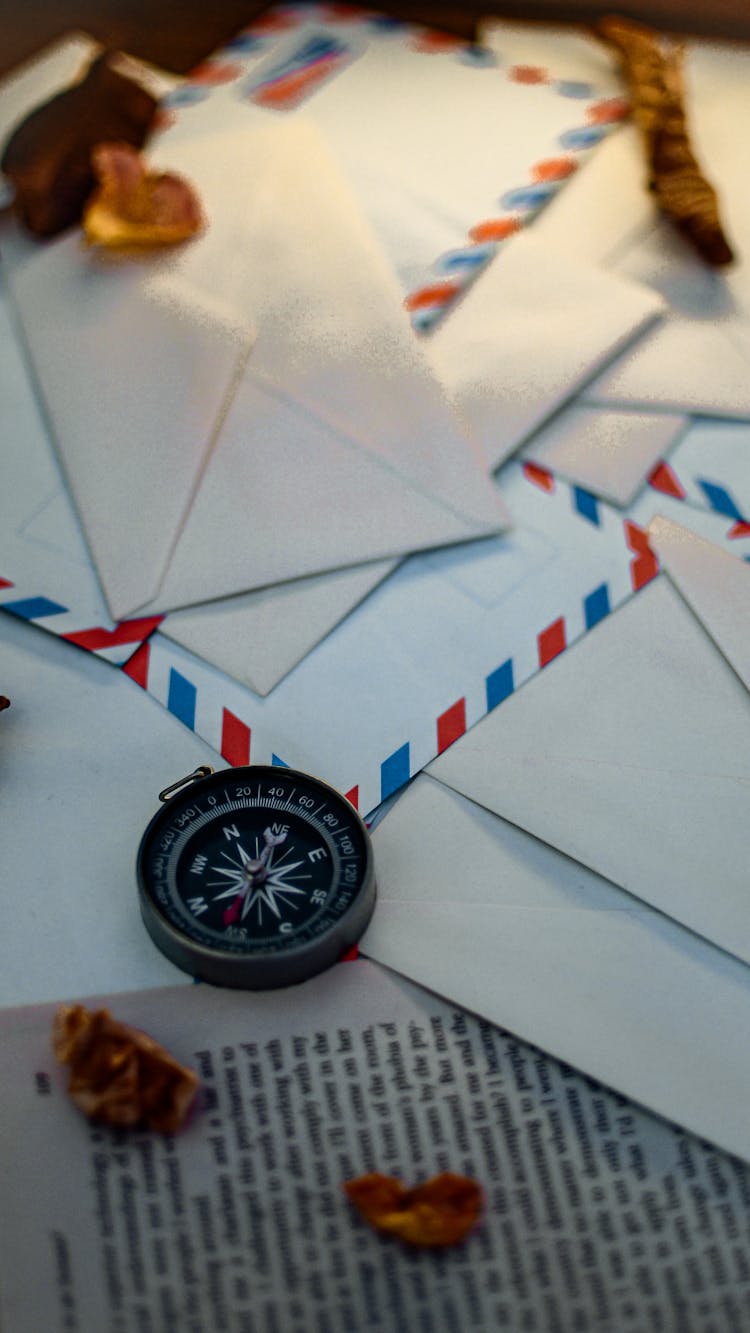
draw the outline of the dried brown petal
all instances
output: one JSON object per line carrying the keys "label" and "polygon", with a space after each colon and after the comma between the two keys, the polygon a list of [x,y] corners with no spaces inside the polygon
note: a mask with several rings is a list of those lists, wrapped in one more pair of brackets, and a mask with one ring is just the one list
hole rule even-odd
{"label": "dried brown petal", "polygon": [[93,146],[103,140],[116,140],[139,148],[144,144],[156,112],[157,100],[140,84],[116,67],[123,60],[114,53],[105,52],[92,63],[82,80],[34,110],[18,125],[5,146],[0,167],[15,189],[15,209],[27,229],[40,236],[53,236],[80,220],[85,201],[96,184],[90,158]]}
{"label": "dried brown petal", "polygon": [[5,695],[0,695],[0,712],[10,707],[10,701]]}
{"label": "dried brown petal", "polygon": [[56,1058],[71,1069],[68,1091],[75,1104],[90,1118],[121,1128],[143,1127],[169,1133],[175,1132],[183,1124],[199,1086],[197,1074],[181,1065],[162,1047],[147,1035],[113,1018],[107,1008],[92,1012],[80,1004],[59,1006],[54,1019],[52,1041]]}
{"label": "dried brown petal", "polygon": [[442,1173],[411,1189],[407,1189],[397,1178],[373,1172],[344,1183],[343,1188],[348,1197],[372,1226],[414,1245],[437,1247],[451,1245],[462,1241],[480,1217],[483,1201],[481,1186],[468,1178],[451,1172]]}
{"label": "dried brown petal", "polygon": [[100,186],[91,197],[84,213],[83,228],[89,244],[112,248],[170,245],[184,241],[202,229],[203,219],[199,202],[191,186],[184,178],[168,173],[149,173],[137,152],[125,144],[100,143],[92,151],[92,163]]}
{"label": "dried brown petal", "polygon": [[704,176],[692,151],[688,134],[684,104],[681,48],[675,47],[663,48],[658,35],[647,27],[618,17],[608,17],[599,24],[600,35],[618,51],[630,90],[634,115],[645,145],[649,174],[648,184],[661,208],[708,263],[718,267],[732,262],[734,256],[722,226],[716,192]]}

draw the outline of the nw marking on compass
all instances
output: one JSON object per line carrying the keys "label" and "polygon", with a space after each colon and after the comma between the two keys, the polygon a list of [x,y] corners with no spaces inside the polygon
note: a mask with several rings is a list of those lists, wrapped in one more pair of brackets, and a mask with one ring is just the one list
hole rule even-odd
{"label": "nw marking on compass", "polygon": [[[295,896],[305,895],[306,890],[286,882],[286,877],[304,864],[304,860],[286,861],[287,856],[294,854],[290,847],[278,861],[273,862],[274,852],[286,841],[288,829],[275,834],[270,827],[263,831],[264,848],[259,851],[259,838],[255,838],[255,857],[250,857],[239,841],[235,845],[239,860],[225,851],[221,855],[230,862],[229,866],[212,866],[212,870],[227,877],[231,885],[215,896],[214,902],[231,897],[235,900],[224,910],[223,923],[228,926],[245,920],[253,908],[257,908],[257,923],[262,926],[264,906],[278,919],[282,919],[280,906],[296,910]],[[310,879],[309,874],[296,877]]]}

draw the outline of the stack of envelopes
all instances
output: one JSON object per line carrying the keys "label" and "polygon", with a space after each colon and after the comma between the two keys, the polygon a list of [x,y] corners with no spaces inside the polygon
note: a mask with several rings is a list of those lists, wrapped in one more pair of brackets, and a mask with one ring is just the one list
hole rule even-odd
{"label": "stack of envelopes", "polygon": [[[7,609],[106,654],[230,761],[272,760],[317,770],[369,811],[431,762],[375,832],[381,901],[363,949],[732,1151],[750,1157],[744,1110],[750,1084],[736,1039],[750,1010],[746,834],[750,785],[749,659],[750,401],[748,397],[750,208],[733,135],[746,84],[747,55],[696,47],[689,63],[699,130],[741,259],[729,277],[710,274],[653,214],[630,126],[600,142],[618,114],[616,77],[594,43],[497,26],[482,49],[434,44],[420,28],[379,26],[371,16],[325,18],[306,6],[280,36],[271,23],[242,35],[169,99],[174,123],[154,144],[153,160],[194,180],[211,225],[181,251],[130,264],[88,253],[73,235],[37,251],[6,230],[2,254],[13,310],[3,334],[16,368],[8,387],[18,426],[7,451],[18,482],[0,549],[0,599]],[[514,133],[486,133],[494,114]]]}
{"label": "stack of envelopes", "polygon": [[[663,573],[429,766],[376,831],[381,905],[364,943],[365,952],[478,1012],[746,1160],[750,1157],[746,1110],[750,1075],[738,1037],[750,1017],[750,918],[748,888],[750,809],[750,398],[750,200],[731,128],[742,106],[747,110],[747,52],[692,49],[689,67],[698,142],[721,197],[740,258],[727,275],[710,272],[641,201],[637,190],[644,169],[630,128],[604,146],[589,170],[537,224],[536,237],[576,262],[583,247],[609,269],[646,283],[667,300],[667,315],[526,443],[524,457],[550,491],[565,478],[626,510],[644,528]],[[557,49],[585,61],[578,43],[559,35]],[[618,217],[596,208],[599,200],[618,199]],[[499,45],[508,37],[500,26],[492,39]]]}

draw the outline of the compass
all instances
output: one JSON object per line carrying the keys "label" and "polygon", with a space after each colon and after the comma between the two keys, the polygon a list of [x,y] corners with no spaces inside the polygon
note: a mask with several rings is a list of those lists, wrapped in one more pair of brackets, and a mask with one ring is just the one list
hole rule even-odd
{"label": "compass", "polygon": [[293,769],[254,765],[218,771],[204,765],[160,793],[162,805],[143,835],[136,862],[142,920],[156,945],[178,967],[213,984],[252,989],[276,988],[303,981],[334,963],[358,940],[371,916],[376,898],[371,844],[365,824],[346,799],[326,783]]}

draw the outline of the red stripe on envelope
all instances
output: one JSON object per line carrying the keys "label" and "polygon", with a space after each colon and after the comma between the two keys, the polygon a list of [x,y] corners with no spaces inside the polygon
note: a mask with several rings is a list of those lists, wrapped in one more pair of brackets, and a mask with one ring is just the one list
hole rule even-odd
{"label": "red stripe on envelope", "polygon": [[461,698],[437,718],[437,735],[438,753],[441,753],[451,745],[462,735],[466,732],[466,713],[465,698]]}
{"label": "red stripe on envelope", "polygon": [[311,91],[320,82],[328,78],[341,60],[341,55],[337,54],[318,61],[314,64],[302,70],[261,86],[252,92],[250,99],[259,105],[281,109],[292,109],[302,97]]}
{"label": "red stripe on envelope", "polygon": [[539,664],[541,668],[545,666],[565,649],[566,645],[565,617],[559,617],[537,636],[538,646]]}
{"label": "red stripe on envelope", "polygon": [[356,785],[345,794],[345,797],[357,811],[359,807],[358,784]]}
{"label": "red stripe on envelope", "polygon": [[631,580],[633,588],[636,592],[653,578],[659,571],[658,559],[649,545],[647,532],[631,521],[627,520],[624,523],[628,548],[635,553],[634,558],[631,562]]}
{"label": "red stripe on envelope", "polygon": [[535,485],[544,491],[550,493],[554,492],[555,486],[555,479],[552,473],[546,469],[538,465],[531,462],[523,462],[523,472],[526,478]]}
{"label": "red stripe on envelope", "polygon": [[150,645],[147,641],[142,643],[129,660],[122,668],[123,672],[131,678],[142,688],[146,691],[148,684],[148,677],[150,658]]}
{"label": "red stripe on envelope", "polygon": [[648,485],[660,492],[681,499],[685,499],[685,492],[671,467],[662,460],[655,466],[648,479]]}
{"label": "red stripe on envelope", "polygon": [[99,627],[93,627],[85,630],[75,631],[59,636],[65,640],[90,651],[95,651],[124,644],[142,642],[156,629],[164,617],[162,615],[122,621],[112,631]]}
{"label": "red stripe on envelope", "polygon": [[250,754],[251,732],[250,728],[225,707],[222,713],[221,755],[233,766],[240,766],[250,764]]}
{"label": "red stripe on envelope", "polygon": [[750,535],[750,522],[740,521],[736,521],[730,529],[727,535],[730,539],[742,538]]}
{"label": "red stripe on envelope", "polygon": [[408,295],[404,302],[405,308],[410,311],[441,304],[448,301],[458,294],[461,289],[460,284],[455,281],[443,281],[422,288]]}
{"label": "red stripe on envelope", "polygon": [[5,587],[12,587],[14,586],[13,582],[9,580],[4,578],[0,578],[0,588]]}

